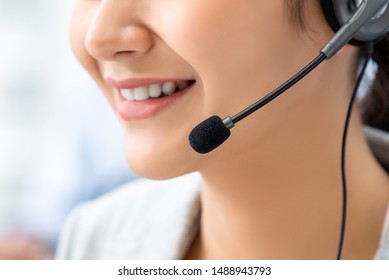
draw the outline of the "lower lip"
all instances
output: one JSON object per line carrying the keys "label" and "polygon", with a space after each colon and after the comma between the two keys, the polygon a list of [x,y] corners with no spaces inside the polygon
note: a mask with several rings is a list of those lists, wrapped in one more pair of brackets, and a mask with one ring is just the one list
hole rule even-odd
{"label": "lower lip", "polygon": [[161,98],[150,98],[146,100],[142,101],[131,101],[125,100],[119,92],[118,105],[117,107],[119,115],[122,119],[126,121],[130,121],[143,120],[151,118],[155,116],[161,112],[167,109],[174,104],[184,96],[188,91],[191,88],[189,87],[185,89],[168,96],[165,96]]}

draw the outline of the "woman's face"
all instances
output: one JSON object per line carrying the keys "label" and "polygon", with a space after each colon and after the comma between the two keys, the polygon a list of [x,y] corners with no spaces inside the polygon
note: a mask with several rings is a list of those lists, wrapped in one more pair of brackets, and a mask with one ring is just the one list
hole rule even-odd
{"label": "woman's face", "polygon": [[[209,157],[197,155],[188,145],[188,136],[192,128],[209,116],[217,114],[223,117],[234,114],[262,96],[286,79],[318,53],[315,43],[305,37],[289,20],[285,0],[144,0],[104,0],[98,1],[78,0],[74,13],[71,30],[71,42],[76,56],[102,89],[112,107],[118,114],[125,132],[126,153],[130,166],[140,175],[153,178],[166,178],[201,169]],[[219,156],[228,149],[227,145],[214,153]],[[233,140],[229,145],[235,145]]]}

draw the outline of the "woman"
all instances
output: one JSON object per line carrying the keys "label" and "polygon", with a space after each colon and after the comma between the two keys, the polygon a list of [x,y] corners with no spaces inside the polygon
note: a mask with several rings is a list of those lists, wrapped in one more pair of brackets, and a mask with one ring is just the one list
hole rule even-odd
{"label": "woman", "polygon": [[[282,96],[240,123],[226,143],[208,155],[199,155],[190,148],[187,138],[192,128],[211,115],[227,116],[238,112],[278,86],[314,58],[333,33],[325,19],[319,1],[289,0],[258,1],[213,0],[125,1],[79,1],[75,8],[70,40],[77,58],[99,85],[117,114],[125,132],[126,155],[130,167],[141,176],[158,181],[146,180],[121,188],[107,197],[80,207],[71,217],[64,231],[57,258],[121,259],[332,259],[336,257],[341,223],[342,205],[340,153],[342,133],[347,109],[355,83],[360,50],[350,45],[343,48],[337,56],[321,65],[307,77]],[[367,259],[389,257],[384,239],[389,189],[388,175],[372,154],[366,142],[362,125],[356,107],[350,123],[347,152],[348,209],[343,259]]]}

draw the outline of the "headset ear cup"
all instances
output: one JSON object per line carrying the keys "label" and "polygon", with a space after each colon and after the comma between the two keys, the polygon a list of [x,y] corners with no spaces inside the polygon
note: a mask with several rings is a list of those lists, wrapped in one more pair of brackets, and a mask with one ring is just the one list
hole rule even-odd
{"label": "headset ear cup", "polygon": [[[335,34],[342,26],[342,25],[337,17],[334,6],[332,0],[320,0],[323,13],[326,20],[329,25],[334,32]],[[366,42],[353,39],[348,43],[354,46],[358,46],[359,47],[365,45],[365,43]],[[345,3],[345,5],[347,5],[347,1],[339,0],[335,0],[337,1],[341,1]]]}
{"label": "headset ear cup", "polygon": [[335,13],[334,8],[334,7],[331,0],[320,0],[323,13],[327,22],[332,29],[335,33],[341,28],[341,25],[338,20]]}

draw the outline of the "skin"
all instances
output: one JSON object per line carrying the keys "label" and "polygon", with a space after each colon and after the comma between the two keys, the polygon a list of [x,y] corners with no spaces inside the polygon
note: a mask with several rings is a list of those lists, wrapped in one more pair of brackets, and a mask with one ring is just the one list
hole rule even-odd
{"label": "skin", "polygon": [[[125,134],[126,153],[129,165],[139,175],[154,179],[170,178],[198,170],[203,178],[201,184],[202,218],[199,232],[187,254],[188,259],[331,259],[336,255],[340,221],[341,198],[340,157],[341,136],[347,105],[354,85],[357,49],[347,46],[333,59],[324,63],[305,79],[281,97],[239,124],[232,132],[233,136],[217,150],[207,155],[198,155],[189,147],[187,137],[193,126],[212,115],[217,114],[223,117],[234,114],[272,90],[312,60],[332,34],[318,7],[309,1],[306,14],[310,29],[304,32],[291,23],[284,0],[263,1],[207,0],[109,0],[95,1],[77,0],[71,27],[71,42],[75,55],[101,88],[112,107],[116,111],[117,89],[107,83],[107,76],[116,79],[145,78],[194,79],[196,83],[184,97],[166,110],[149,119],[134,121],[121,121]],[[347,177],[349,185],[349,215],[344,253],[344,258],[361,259],[372,258],[377,248],[388,201],[388,178],[373,158],[365,142],[359,118],[354,114],[350,128],[347,156]]]}
{"label": "skin", "polygon": [[36,239],[30,236],[23,234],[14,234],[16,235],[7,236],[0,238],[0,260],[46,260],[53,259],[53,252],[49,249],[47,245]]}

